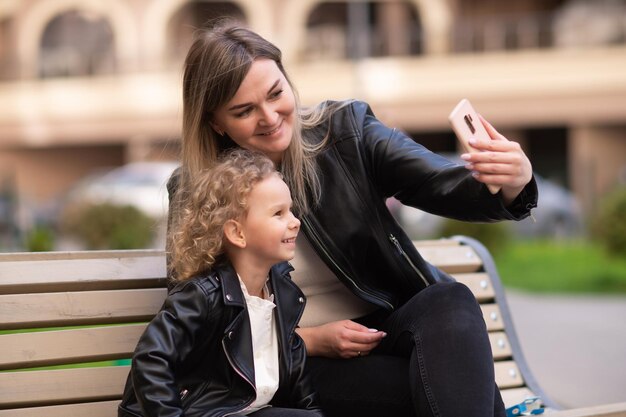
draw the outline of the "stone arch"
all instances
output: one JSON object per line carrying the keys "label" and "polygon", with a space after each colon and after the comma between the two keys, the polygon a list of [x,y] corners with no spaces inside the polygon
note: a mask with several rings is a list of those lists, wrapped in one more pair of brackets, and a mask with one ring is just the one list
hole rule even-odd
{"label": "stone arch", "polygon": [[[145,47],[146,57],[151,67],[158,67],[162,66],[165,60],[167,42],[166,38],[168,23],[180,8],[189,2],[189,0],[155,0],[146,11],[144,23],[142,31],[142,45]],[[259,33],[264,36],[272,36],[273,18],[271,4],[266,0],[229,0],[242,10],[250,27]]]}
{"label": "stone arch", "polygon": [[[407,0],[417,8],[423,28],[425,39],[425,53],[444,53],[449,50],[448,37],[452,13],[447,1],[435,0]],[[283,12],[281,25],[283,30],[280,34],[280,45],[287,60],[296,59],[306,36],[306,25],[307,19],[314,7],[321,3],[335,0],[299,0],[286,3]],[[347,1],[359,1],[357,0],[343,0]]]}
{"label": "stone arch", "polygon": [[38,51],[43,33],[48,23],[56,16],[70,10],[80,10],[93,12],[106,17],[113,30],[116,59],[118,68],[123,71],[133,68],[136,64],[137,44],[137,34],[131,12],[121,0],[110,0],[106,2],[78,0],[56,0],[52,2],[36,2],[28,11],[21,22],[18,31],[18,52],[22,63],[21,75],[28,78],[37,76],[38,60]]}

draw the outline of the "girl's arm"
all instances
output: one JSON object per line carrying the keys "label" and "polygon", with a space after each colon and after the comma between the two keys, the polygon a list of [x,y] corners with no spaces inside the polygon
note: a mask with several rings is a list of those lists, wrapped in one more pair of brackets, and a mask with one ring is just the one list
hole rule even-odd
{"label": "girl's arm", "polygon": [[146,415],[164,417],[182,415],[182,405],[175,374],[175,370],[188,355],[199,340],[206,340],[209,336],[201,333],[206,331],[206,317],[207,311],[206,298],[200,288],[191,281],[169,293],[162,309],[148,326],[139,341],[133,357],[131,372],[131,376],[135,393],[140,404]]}
{"label": "girl's arm", "polygon": [[291,372],[289,385],[290,389],[290,402],[292,407],[300,409],[313,410],[319,410],[320,408],[317,392],[313,388],[308,372],[305,369],[305,363],[307,352],[303,340],[296,334],[292,339],[291,353],[292,355],[291,361],[293,365]]}

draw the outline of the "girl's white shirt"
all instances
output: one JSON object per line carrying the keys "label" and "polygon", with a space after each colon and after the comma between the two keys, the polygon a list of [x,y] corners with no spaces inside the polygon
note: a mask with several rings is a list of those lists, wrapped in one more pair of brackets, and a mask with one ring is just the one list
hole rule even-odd
{"label": "girl's white shirt", "polygon": [[254,357],[255,383],[257,397],[245,410],[245,414],[249,414],[267,406],[278,389],[279,383],[279,357],[278,338],[275,318],[273,312],[276,306],[274,302],[274,295],[270,293],[267,281],[264,287],[265,298],[260,298],[249,294],[243,281],[238,275],[241,288],[247,305],[251,327],[252,345]]}

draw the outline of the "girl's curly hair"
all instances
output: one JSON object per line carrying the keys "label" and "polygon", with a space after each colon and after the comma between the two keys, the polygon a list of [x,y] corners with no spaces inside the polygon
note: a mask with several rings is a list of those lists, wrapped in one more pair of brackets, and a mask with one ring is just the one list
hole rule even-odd
{"label": "girl's curly hair", "polygon": [[176,280],[186,280],[203,271],[209,269],[225,260],[223,227],[229,219],[240,220],[246,216],[248,209],[248,197],[254,186],[274,172],[279,175],[272,161],[263,154],[242,149],[236,149],[225,153],[212,167],[202,171],[187,187],[178,190],[177,197],[181,204],[173,222],[169,245],[172,257],[171,270]]}

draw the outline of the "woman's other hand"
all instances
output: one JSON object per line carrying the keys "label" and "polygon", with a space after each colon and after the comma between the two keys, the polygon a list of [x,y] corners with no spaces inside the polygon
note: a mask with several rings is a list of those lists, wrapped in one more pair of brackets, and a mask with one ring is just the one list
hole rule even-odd
{"label": "woman's other hand", "polygon": [[366,355],[377,346],[386,335],[386,333],[375,329],[371,329],[367,327],[350,320],[343,320],[341,321],[331,322],[320,326],[304,328],[298,328],[297,331],[304,341],[306,346],[308,355],[313,356],[320,356],[332,358],[352,358]]}
{"label": "woman's other hand", "polygon": [[500,133],[488,122],[481,116],[481,120],[492,140],[488,141],[479,141],[473,140],[469,143],[475,148],[484,152],[466,153],[460,157],[467,162],[466,167],[472,171],[472,175],[479,181],[488,184],[498,185],[502,187],[501,192],[505,205],[509,205],[519,194],[530,181],[532,177],[532,167],[529,160],[517,142],[510,141]]}

